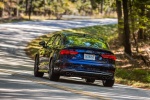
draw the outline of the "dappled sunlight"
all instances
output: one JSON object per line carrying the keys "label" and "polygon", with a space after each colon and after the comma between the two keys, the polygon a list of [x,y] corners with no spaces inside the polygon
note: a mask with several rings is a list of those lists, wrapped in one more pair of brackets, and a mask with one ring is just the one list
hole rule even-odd
{"label": "dappled sunlight", "polygon": [[124,64],[126,65],[122,65],[121,67],[126,68],[132,67],[132,64]]}
{"label": "dappled sunlight", "polygon": [[[110,87],[103,87],[102,82],[98,80],[93,84],[87,83],[84,82],[83,79],[74,77],[70,78],[66,77],[60,77],[62,78],[58,81],[60,82],[49,82],[60,86],[65,86],[73,89],[85,92],[92,93],[98,95],[99,95],[110,98],[113,100],[121,100],[125,99],[136,100],[150,100],[149,97],[150,99],[150,91],[148,90],[136,88],[131,87],[133,86],[128,86],[119,84],[115,84],[112,88]],[[40,79],[41,81],[43,80],[45,82],[49,83],[48,78],[44,78],[46,79]]]}
{"label": "dappled sunlight", "polygon": [[[150,91],[148,90],[146,90],[142,89],[144,90],[137,88],[133,88],[130,86],[123,85],[117,84],[113,85],[115,86],[111,88],[109,87],[103,87],[101,81],[96,81],[94,85],[92,84],[84,84],[84,86],[81,84],[83,84],[82,82],[77,84],[72,87],[71,87],[72,85],[67,82],[64,84],[62,83],[64,82],[59,83],[60,85],[63,84],[63,86],[66,85],[66,86],[74,89],[78,89],[82,91],[89,92],[89,91],[94,94],[100,95],[104,95],[102,96],[110,98],[113,100],[121,100],[125,99],[138,100],[148,100],[150,99],[149,97]],[[142,95],[141,93],[142,91]]]}
{"label": "dappled sunlight", "polygon": [[[31,100],[35,99],[40,100],[38,99],[47,100],[66,100],[66,98],[74,100],[78,99],[81,100],[89,100],[93,98],[91,98],[87,99],[86,96],[80,96],[79,98],[79,95],[73,94],[70,92],[65,91],[61,90],[46,86],[40,85],[37,86],[37,84],[31,81],[27,80],[23,79],[25,78],[20,78],[16,76],[13,76],[9,74],[3,74],[3,76],[0,76],[0,81],[1,79],[0,84],[0,95],[1,99],[6,100],[4,99],[9,100],[7,99],[16,100],[24,100],[26,99]],[[7,86],[7,83],[9,83],[9,86]]]}
{"label": "dappled sunlight", "polygon": [[[76,88],[86,91],[84,92],[88,92],[90,91],[91,93],[99,95],[110,98],[113,100],[125,100],[123,99],[127,100],[125,99],[136,100],[141,100],[141,99],[145,100],[149,100],[149,97],[148,97],[150,93],[150,91],[147,91],[136,88],[133,89],[131,86],[122,85],[118,84],[115,84],[113,88],[105,87],[101,86],[101,83],[98,81],[95,83],[100,85],[98,86],[86,85],[85,84],[83,88],[83,85],[78,84],[71,88],[77,89]],[[144,94],[141,94],[141,92],[144,92]]]}
{"label": "dappled sunlight", "polygon": [[[99,95],[103,95],[105,97],[111,98],[113,100],[132,99],[130,100],[149,100],[150,92],[149,90],[146,90],[137,88],[133,88],[130,86],[123,85],[119,84],[115,84],[114,87],[110,88],[112,87],[104,87],[103,88],[102,83],[101,81],[97,81],[93,84],[90,84],[83,82],[83,79],[77,78],[72,78],[74,79],[68,78],[64,78],[60,80],[61,81],[54,84],[56,84],[69,87],[71,88],[80,90],[84,92],[88,92]],[[118,94],[119,92],[119,96]],[[75,84],[77,85],[74,85]]]}

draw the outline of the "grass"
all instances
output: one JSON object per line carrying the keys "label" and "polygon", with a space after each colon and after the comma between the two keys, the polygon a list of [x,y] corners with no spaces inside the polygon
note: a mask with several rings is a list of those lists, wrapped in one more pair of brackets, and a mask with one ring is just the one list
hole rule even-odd
{"label": "grass", "polygon": [[[130,68],[118,67],[122,65],[119,64],[120,63],[123,65],[126,65],[130,62],[125,58],[120,58],[117,54],[117,58],[121,61],[119,63],[117,62],[118,65],[117,66],[115,77],[116,79],[116,83],[124,84],[136,87],[145,88],[150,89],[150,69],[146,68],[147,69],[139,68],[135,68],[132,66],[128,67]],[[99,25],[101,26],[96,26],[81,28],[72,29],[68,30],[63,30],[63,32],[69,31],[70,32],[76,32],[92,34],[97,37],[101,37],[102,38],[106,41],[113,45],[112,41],[113,42],[116,43],[117,34],[117,25],[102,25],[104,26]],[[40,48],[38,43],[42,40],[48,40],[51,35],[52,34],[48,34],[39,37],[31,41],[28,45],[26,49],[26,54],[32,58],[33,58],[38,49]],[[113,49],[114,52],[118,52],[118,48]],[[116,45],[118,44],[114,44]]]}
{"label": "grass", "polygon": [[0,24],[3,23],[7,23],[18,22],[23,21],[27,21],[29,20],[22,17],[17,17],[19,18],[15,17],[11,17],[13,18],[4,18],[0,19]]}
{"label": "grass", "polygon": [[150,90],[150,70],[139,68],[117,68],[115,75],[116,77],[116,82],[119,83],[129,85],[136,87],[145,88],[149,88]]}
{"label": "grass", "polygon": [[29,17],[24,15],[23,15],[19,17],[12,17],[8,18],[10,17],[6,18],[1,18],[0,20],[0,24],[3,23],[10,23],[15,22],[26,21],[30,21],[39,20],[52,19],[56,19],[52,16],[51,18],[47,17],[46,18],[43,16],[31,16],[31,19],[29,20]]}

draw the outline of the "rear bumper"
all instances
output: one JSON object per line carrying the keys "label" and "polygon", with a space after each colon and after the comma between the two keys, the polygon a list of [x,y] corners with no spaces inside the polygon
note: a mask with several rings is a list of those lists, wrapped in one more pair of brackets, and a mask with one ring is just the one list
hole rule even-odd
{"label": "rear bumper", "polygon": [[93,61],[75,60],[69,60],[63,61],[59,60],[59,62],[58,60],[54,69],[56,72],[63,76],[79,77],[84,78],[94,78],[99,80],[114,79],[115,66],[114,64],[110,64],[104,63]]}
{"label": "rear bumper", "polygon": [[94,78],[100,80],[114,79],[114,74],[113,73],[98,71],[100,72],[95,72],[81,71],[76,70],[72,69],[62,69],[60,72],[61,75],[65,76],[69,76],[74,77],[75,75],[75,77],[90,78]]}

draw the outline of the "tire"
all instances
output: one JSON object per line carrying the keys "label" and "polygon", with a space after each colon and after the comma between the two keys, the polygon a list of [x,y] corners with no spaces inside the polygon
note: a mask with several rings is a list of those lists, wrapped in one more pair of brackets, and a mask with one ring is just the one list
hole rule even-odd
{"label": "tire", "polygon": [[49,80],[54,81],[58,81],[60,77],[60,75],[55,73],[54,72],[53,60],[50,60],[49,67]]}
{"label": "tire", "polygon": [[102,80],[103,86],[106,87],[112,87],[114,85],[115,81],[116,80]]}
{"label": "tire", "polygon": [[34,68],[34,76],[37,77],[43,77],[44,73],[42,72],[38,72],[39,68],[38,66],[39,64],[39,55],[36,55],[35,59]]}
{"label": "tire", "polygon": [[84,80],[88,83],[94,83],[96,81],[94,80],[96,79],[88,78]]}

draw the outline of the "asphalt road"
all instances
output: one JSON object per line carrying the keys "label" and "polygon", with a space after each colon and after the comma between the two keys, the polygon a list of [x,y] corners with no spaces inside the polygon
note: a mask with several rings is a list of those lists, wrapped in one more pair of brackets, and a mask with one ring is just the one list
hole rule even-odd
{"label": "asphalt road", "polygon": [[64,29],[67,29],[81,27],[97,25],[112,24],[117,23],[117,19],[101,19],[89,20],[85,19],[87,20],[79,20],[69,21],[57,20],[35,21],[30,22],[32,21],[14,23],[0,24],[0,100],[40,100],[38,99],[45,100],[64,100],[69,99],[76,100],[74,99],[85,100],[97,100],[101,99],[112,100],[150,100],[150,90],[146,90],[123,85],[119,84],[115,84],[113,88],[107,88],[102,86],[101,81],[97,81],[93,84],[89,84],[85,83],[83,79],[77,78],[72,77],[74,78],[61,77],[61,79],[57,82],[55,82],[49,81],[47,75],[45,74],[43,78],[37,78],[33,77],[33,63],[35,62],[25,55],[25,51],[24,50],[27,43],[38,36],[52,32],[57,31]]}

